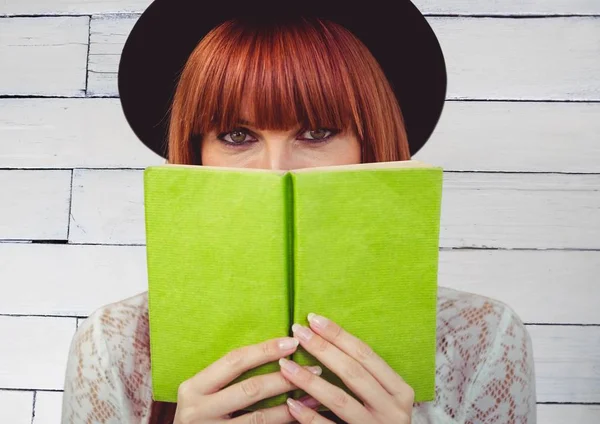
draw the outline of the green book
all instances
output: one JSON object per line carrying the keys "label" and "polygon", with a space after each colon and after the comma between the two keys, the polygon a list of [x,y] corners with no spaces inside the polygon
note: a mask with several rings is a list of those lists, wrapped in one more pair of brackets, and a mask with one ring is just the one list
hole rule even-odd
{"label": "green book", "polygon": [[[415,390],[415,402],[434,400],[435,396],[436,307],[440,217],[443,169],[414,160],[298,169],[289,171],[181,165],[149,166],[144,173],[145,210],[151,363],[154,401],[176,402],[178,386],[233,349],[289,335],[294,322],[308,326],[307,315],[311,311],[331,319],[368,344]],[[290,358],[302,365],[319,365],[324,369],[321,377],[360,400],[340,378],[300,346]],[[288,394],[296,399],[306,394],[300,389],[263,400],[243,409],[254,410],[283,404]],[[230,385],[256,375],[280,371],[276,360],[243,373]]]}

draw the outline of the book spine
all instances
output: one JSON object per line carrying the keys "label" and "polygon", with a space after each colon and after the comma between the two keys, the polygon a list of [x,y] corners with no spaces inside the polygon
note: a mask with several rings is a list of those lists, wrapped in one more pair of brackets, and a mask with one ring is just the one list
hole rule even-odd
{"label": "book spine", "polygon": [[284,176],[285,180],[284,188],[285,210],[285,217],[284,221],[286,226],[285,232],[287,239],[287,252],[286,252],[288,276],[288,336],[292,338],[293,334],[291,328],[294,318],[294,292],[295,288],[294,283],[294,245],[295,241],[294,232],[294,207],[293,184],[293,177],[291,173],[288,173]]}

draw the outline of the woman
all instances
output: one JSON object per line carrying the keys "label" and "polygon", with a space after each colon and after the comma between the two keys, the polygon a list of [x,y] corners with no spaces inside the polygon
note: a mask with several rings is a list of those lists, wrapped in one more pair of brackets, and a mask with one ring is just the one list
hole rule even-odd
{"label": "woman", "polygon": [[[500,302],[477,295],[440,287],[438,293],[436,376],[436,401],[413,405],[413,390],[373,351],[334,322],[325,319],[311,320],[311,329],[294,327],[294,337],[269,340],[231,352],[180,385],[177,404],[153,402],[151,392],[147,292],[97,309],[80,326],[72,342],[63,397],[63,423],[219,423],[225,421],[244,423],[411,423],[535,423],[535,389],[531,341],[521,320],[510,308]],[[140,138],[156,151],[168,157],[169,163],[280,169],[409,159],[420,141],[408,141],[403,112],[385,74],[365,44],[343,26],[329,20],[292,18],[275,22],[238,19],[227,20],[210,31],[193,50],[179,78],[170,114],[167,150],[160,143],[160,133],[151,144],[147,134]],[[319,370],[289,371],[290,362],[281,361],[281,372],[257,377],[250,383],[222,388],[243,371],[290,355],[299,344],[324,362],[338,364],[351,362],[361,377],[352,388],[364,403],[360,403],[318,377]],[[311,395],[302,400],[306,407],[293,402],[244,415],[244,408],[263,398],[287,392],[299,386]],[[120,91],[126,114],[138,136],[142,133],[133,112],[126,110],[127,95]],[[320,403],[333,411],[318,414],[314,409]],[[335,365],[332,370],[344,380],[344,370]],[[281,340],[292,343],[280,350]]]}

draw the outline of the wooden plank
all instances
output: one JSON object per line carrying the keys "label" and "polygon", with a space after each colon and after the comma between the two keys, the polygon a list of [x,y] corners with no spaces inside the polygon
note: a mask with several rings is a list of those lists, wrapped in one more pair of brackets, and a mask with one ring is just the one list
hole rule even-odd
{"label": "wooden plank", "polygon": [[0,240],[12,240],[17,239],[38,240],[59,239],[66,240],[67,236],[71,178],[71,172],[64,170],[46,170],[42,171],[28,170],[0,170],[0,197],[1,201],[0,214]]}
{"label": "wooden plank", "polygon": [[143,199],[143,172],[135,170],[117,170],[105,171],[75,170],[73,177],[73,199],[71,213],[71,224],[69,241],[75,243],[132,244],[145,244],[145,233]]}
{"label": "wooden plank", "polygon": [[600,252],[572,251],[562,251],[482,250],[466,250],[441,251],[439,259],[439,285],[479,294],[499,300],[510,306],[525,323],[549,323],[600,324],[600,309],[597,304],[600,297],[600,286],[597,279],[600,274]]}
{"label": "wooden plank", "polygon": [[0,316],[0,340],[10,340],[10,343],[0,343],[0,387],[14,389],[55,389],[62,390],[63,388],[70,343],[75,331],[75,320],[70,318],[22,317]]}
{"label": "wooden plank", "polygon": [[0,99],[0,131],[3,140],[9,148],[0,148],[0,167],[32,168],[119,167],[144,167],[163,163],[166,161],[148,149],[135,135],[124,117],[119,99],[12,99]]}
{"label": "wooden plank", "polygon": [[[0,243],[0,281],[10,284],[11,290],[4,292],[0,299],[0,314],[58,315],[69,316],[87,316],[100,306],[127,298],[147,290],[146,254],[144,246],[99,246],[20,244]],[[77,326],[73,320],[73,330]]]}
{"label": "wooden plank", "polygon": [[574,14],[581,15],[592,15],[600,13],[600,3],[594,0],[505,0],[501,1],[489,0],[413,0],[413,2],[423,14],[447,14],[472,15],[514,15],[518,16],[535,15],[559,15],[563,14],[570,15]]}
{"label": "wooden plank", "polygon": [[0,411],[2,411],[2,419],[4,423],[19,424],[30,424],[33,416],[33,391],[16,391],[0,390]]}
{"label": "wooden plank", "polygon": [[587,405],[549,404],[540,404],[537,408],[538,413],[537,418],[538,422],[548,424],[563,424],[568,422],[579,423],[591,423],[589,424],[600,422],[600,405]]}
{"label": "wooden plank", "polygon": [[[570,422],[585,424],[588,423],[597,423],[600,419],[600,406],[596,405],[541,404],[537,406],[538,411],[537,422],[547,424],[564,424]],[[36,413],[33,424],[51,424],[60,422],[60,410],[62,402],[62,392],[38,392],[36,396]],[[48,408],[54,409],[49,414]]]}
{"label": "wooden plank", "polygon": [[[490,0],[414,0],[413,2],[423,14],[456,14],[479,15],[523,15],[540,14],[544,15],[569,14],[600,14],[600,4],[594,0],[505,0],[501,2]],[[17,1],[6,1],[0,4],[0,15],[31,14],[90,14],[143,12],[151,2],[150,0],[103,0],[99,2],[86,0],[54,0],[50,2],[46,0],[21,0]]]}
{"label": "wooden plank", "polygon": [[55,424],[61,422],[63,392],[49,392],[39,391],[36,393],[35,410],[35,416],[32,424]]}
{"label": "wooden plank", "polygon": [[447,173],[444,177],[444,191],[442,205],[442,220],[440,232],[440,245],[446,247],[562,249],[600,249],[600,175],[521,174]]}
{"label": "wooden plank", "polygon": [[503,102],[456,101],[446,103],[438,124],[429,141],[413,158],[441,166],[446,170],[457,171],[503,171],[600,173],[600,144],[597,139],[600,132],[600,103]]}
{"label": "wooden plank", "polygon": [[591,424],[600,422],[600,405],[556,405],[540,404],[537,408],[537,420],[539,423],[550,424],[559,424],[572,423]]}
{"label": "wooden plank", "polygon": [[88,85],[88,96],[102,96],[107,95],[118,96],[117,81],[117,72],[122,50],[128,35],[139,16],[128,18],[120,18],[116,19],[110,16],[100,16],[92,18],[90,32],[90,45]]}
{"label": "wooden plank", "polygon": [[[600,286],[596,283],[600,265],[600,252],[571,251],[469,250],[440,251],[439,285],[484,295],[501,301],[512,307],[525,323],[572,324],[600,324],[600,313],[596,299],[600,298]],[[144,246],[48,245],[0,243],[0,281],[8,281],[13,289],[0,298],[0,314],[29,314],[87,316],[95,309],[103,305],[121,300],[147,290],[146,252]]]}
{"label": "wooden plank", "polygon": [[[600,342],[600,327],[549,326],[527,326],[532,339],[536,371],[536,385],[538,402],[553,402],[596,403],[600,401],[600,376],[593,371],[600,366],[600,357],[597,353]],[[30,317],[0,317],[0,334],[4,337],[10,337],[15,343],[0,347],[0,371],[0,386],[10,388],[62,388],[68,350],[72,334],[72,320],[63,318],[59,319]],[[14,337],[14,334],[22,334],[23,330],[32,337],[24,338]]]}
{"label": "wooden plank", "polygon": [[[428,19],[442,46],[448,70],[448,82],[447,99],[508,99],[531,100],[600,100],[600,80],[594,76],[600,74],[600,32],[598,28],[600,18],[591,17],[538,19],[534,18],[514,19],[484,18],[452,18],[430,17]],[[117,19],[111,22],[112,17],[99,19],[93,18],[90,52],[92,59],[90,69],[96,69],[103,74],[92,83],[94,95],[118,96],[116,75],[118,62],[116,54],[120,54],[126,37],[137,18]]]}
{"label": "wooden plank", "polygon": [[90,14],[143,12],[151,2],[151,0],[104,0],[100,1],[80,0],[22,0],[18,1],[6,1],[0,4],[0,15],[55,15]]}
{"label": "wooden plank", "polygon": [[[600,130],[600,103],[467,102],[458,101],[446,103],[439,123],[426,146],[415,155],[414,159],[436,164],[450,171],[503,171],[600,173],[600,144],[596,141]],[[165,163],[163,159],[144,146],[137,138],[126,121],[118,99],[0,99],[0,131],[10,149],[0,149],[0,167],[33,168],[43,167],[60,168],[138,168]]]}
{"label": "wooden plank", "polygon": [[86,67],[88,46],[89,17],[54,17],[34,18],[0,18],[0,57],[11,59],[0,61],[0,95],[70,96],[75,97],[85,96]]}
{"label": "wooden plank", "polygon": [[446,62],[448,75],[447,99],[509,99],[532,100],[600,100],[600,49],[600,18],[594,17],[566,18],[557,17],[544,19],[447,18],[428,18],[442,48]]}
{"label": "wooden plank", "polygon": [[[600,206],[600,175],[445,173],[440,236],[440,247],[575,249],[600,249],[600,221],[598,217]],[[83,243],[122,244],[144,243],[145,238],[143,216],[143,186],[142,171],[118,171],[86,170],[78,172],[74,186],[70,240]]]}
{"label": "wooden plank", "polygon": [[594,326],[528,326],[528,330],[532,338],[535,364],[537,402],[600,403],[600,375],[597,371],[600,366],[600,327]]}

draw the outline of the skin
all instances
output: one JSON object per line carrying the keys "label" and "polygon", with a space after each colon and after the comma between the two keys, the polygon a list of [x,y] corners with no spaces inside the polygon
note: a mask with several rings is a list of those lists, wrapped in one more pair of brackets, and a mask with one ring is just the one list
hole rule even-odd
{"label": "skin", "polygon": [[319,128],[304,130],[299,125],[286,131],[260,130],[253,125],[253,121],[249,115],[247,104],[242,109],[241,120],[246,122],[224,136],[224,140],[219,140],[217,132],[211,131],[203,136],[201,151],[203,165],[214,166],[257,168],[280,170],[286,170],[320,166],[354,164],[361,162],[360,143],[355,134],[346,129],[337,134]]}
{"label": "skin", "polygon": [[[414,391],[389,365],[361,340],[347,332],[334,322],[323,317],[317,320],[309,313],[310,328],[295,324],[292,328],[295,336],[268,340],[259,344],[241,347],[230,352],[188,380],[184,381],[179,388],[175,424],[194,423],[218,423],[229,421],[237,424],[298,422],[302,424],[323,424],[332,422],[315,411],[320,402],[349,424],[410,423]],[[220,140],[215,132],[204,135],[202,147],[202,165],[285,170],[310,167],[360,163],[360,144],[357,136],[346,131],[332,136],[318,144],[305,139],[322,139],[332,133],[318,129],[300,131],[300,126],[286,131],[261,131],[249,123],[239,130],[227,133],[224,140]],[[364,402],[362,403],[319,376],[321,372],[319,366],[312,370],[285,359],[297,349],[298,343],[340,378]],[[297,403],[288,398],[289,403],[237,416],[238,412],[260,400],[293,390],[300,388],[310,394]],[[223,388],[245,371],[276,360],[280,363],[280,372],[256,376]],[[290,348],[280,348],[279,343],[285,340],[297,342]],[[251,122],[248,116],[242,115],[244,119]]]}

